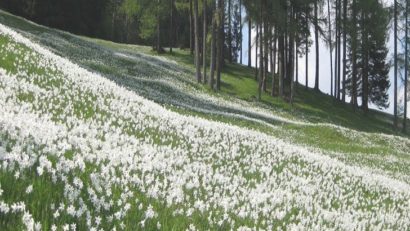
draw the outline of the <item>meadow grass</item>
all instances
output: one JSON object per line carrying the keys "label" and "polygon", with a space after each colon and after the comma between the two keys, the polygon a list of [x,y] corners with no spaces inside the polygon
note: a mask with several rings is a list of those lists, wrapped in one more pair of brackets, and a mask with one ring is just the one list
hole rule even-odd
{"label": "meadow grass", "polygon": [[[337,158],[353,165],[361,165],[385,171],[393,177],[402,174],[407,178],[410,171],[408,149],[398,150],[394,144],[370,133],[359,140],[334,127],[318,124],[324,122],[344,126],[358,131],[395,134],[391,128],[391,117],[375,111],[365,115],[359,110],[353,112],[349,105],[336,102],[329,96],[298,86],[296,101],[292,107],[285,99],[269,97],[269,92],[263,94],[262,102],[256,102],[257,89],[253,75],[254,69],[234,64],[228,64],[222,76],[223,83],[221,92],[215,92],[204,86],[195,87],[211,95],[227,99],[233,97],[247,101],[259,107],[278,112],[288,118],[296,118],[313,123],[308,125],[281,123],[272,123],[273,126],[267,126],[262,123],[222,115],[210,114],[171,105],[165,105],[169,110],[185,115],[195,116],[258,131],[285,140],[314,149],[319,149],[328,155]],[[0,184],[3,191],[0,199],[7,203],[23,201],[35,220],[41,223],[43,229],[48,230],[52,224],[61,225],[76,223],[78,229],[88,229],[86,218],[76,219],[65,214],[54,218],[52,211],[61,204],[70,204],[61,181],[55,182],[49,174],[39,176],[36,172],[37,163],[31,168],[16,172],[1,171],[0,176]],[[167,205],[162,201],[150,198],[130,185],[113,186],[111,200],[118,201],[125,190],[132,189],[133,198],[128,201],[132,208],[122,220],[110,222],[109,216],[96,209],[92,211],[91,217],[102,216],[103,220],[101,226],[106,229],[120,227],[123,222],[129,230],[155,230],[159,221],[163,230],[177,230],[186,229],[192,223],[200,230],[213,229],[227,230],[231,228],[230,224],[210,225],[206,217],[211,216],[216,220],[222,220],[225,212],[220,207],[204,213],[194,212],[191,216],[175,215],[175,211],[185,209],[184,205]],[[19,68],[24,67],[28,75],[17,76],[21,79],[34,78],[33,83],[43,89],[61,88],[64,81],[58,81],[65,76],[51,68],[42,68],[35,64],[41,58],[24,45],[14,43],[9,37],[0,35],[0,46],[13,44],[16,52],[6,51],[2,53],[0,67],[12,74],[19,74]],[[89,92],[76,92],[81,95],[81,99],[68,97],[63,101],[53,100],[36,105],[36,110],[52,114],[52,121],[65,124],[64,107],[70,102],[73,106],[73,116],[84,121],[94,118],[104,121],[118,116],[92,106],[97,97]],[[172,131],[166,132],[158,130],[156,127],[148,128],[142,132],[135,128],[127,118],[117,118],[126,123],[120,124],[112,120],[110,126],[119,128],[125,133],[138,139],[150,138],[155,146],[177,146],[181,143],[190,143]],[[286,170],[301,169],[296,173],[299,177],[311,174],[305,169],[309,164],[297,158],[290,158],[278,163],[273,163],[271,167],[274,173],[280,175]],[[84,189],[93,184],[90,174],[99,172],[101,166],[87,163],[85,171],[70,172],[68,181],[72,182],[76,176],[86,185],[80,192],[79,198],[88,199],[88,192]],[[125,49],[129,52],[153,54],[148,47],[117,44],[105,41],[86,38],[100,45],[119,52]],[[284,228],[287,224],[296,222],[293,218],[299,214],[309,215],[307,211],[296,206],[288,209],[281,219],[275,219],[275,228]],[[0,215],[0,230],[22,229],[21,214],[10,215]],[[189,71],[193,70],[191,57],[187,51],[175,49],[174,55],[165,54],[166,57],[176,61]],[[248,171],[244,168],[237,172],[246,179],[251,187],[263,182],[263,173],[258,171]],[[228,213],[235,222],[235,226],[264,227],[262,220],[245,218],[241,218],[235,214]],[[355,193],[365,199],[376,199],[380,197],[379,192],[371,191],[361,185],[358,179],[355,185]],[[144,210],[137,209],[141,205],[145,210],[149,204],[157,211],[158,218],[147,222],[144,227],[134,221],[144,220]],[[364,204],[356,209],[369,211],[379,208],[387,208],[397,205],[387,199],[376,203]],[[115,74],[119,72],[121,67],[108,67],[94,63],[88,66],[99,72]],[[36,100],[33,94],[22,91],[17,98],[20,103],[31,103]],[[0,134],[8,152],[13,149],[17,142],[8,138],[7,134]],[[233,160],[215,159],[213,166],[214,170],[231,164]],[[344,202],[334,197],[329,205],[325,205],[325,209],[339,209]],[[237,161],[252,156],[252,151],[243,145]],[[129,72],[133,73],[133,68],[140,68],[130,61],[122,60],[121,65],[129,68]],[[20,28],[35,31],[31,26],[13,18]],[[72,159],[76,154],[76,149],[64,153],[65,159]],[[195,196],[188,188],[183,192],[193,200],[188,202],[193,205]],[[390,163],[386,162],[385,156],[392,156],[397,159]],[[54,166],[58,160],[53,158],[53,152],[48,157]],[[31,58],[32,62],[18,63],[27,56]],[[331,176],[332,182],[338,183],[340,176]],[[148,116],[145,118],[155,124],[157,118]],[[350,190],[351,185],[345,185],[341,188],[346,192]],[[67,85],[65,91],[74,92],[71,85]],[[34,189],[32,193],[26,193],[27,189],[31,185]],[[113,209],[120,209],[123,205],[114,205]],[[111,96],[106,95],[107,107]],[[172,88],[160,88],[161,90],[172,91]],[[44,147],[37,147],[37,152],[41,152]],[[192,150],[191,158],[195,157],[196,153]],[[279,203],[278,207],[289,207]],[[54,105],[50,110],[48,102]],[[84,201],[91,208],[90,202]],[[102,197],[105,192],[99,192]]]}

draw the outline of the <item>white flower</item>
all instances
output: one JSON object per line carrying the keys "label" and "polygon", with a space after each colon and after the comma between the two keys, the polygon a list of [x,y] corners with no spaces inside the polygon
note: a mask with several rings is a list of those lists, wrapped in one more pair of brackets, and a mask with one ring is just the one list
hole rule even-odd
{"label": "white flower", "polygon": [[59,211],[57,210],[56,210],[53,215],[53,216],[56,220],[60,215]]}
{"label": "white flower", "polygon": [[153,209],[152,205],[151,206],[150,204],[145,212],[145,219],[151,219],[157,216],[156,215],[156,214],[154,210]]}
{"label": "white flower", "polygon": [[70,227],[70,225],[69,224],[65,224],[64,226],[63,224],[63,230],[65,231],[69,231]]}
{"label": "white flower", "polygon": [[194,224],[190,224],[187,230],[188,231],[196,231],[197,230]]}
{"label": "white flower", "polygon": [[26,194],[30,194],[33,190],[33,186],[31,185],[29,185],[26,189]]}
{"label": "white flower", "polygon": [[75,216],[76,212],[76,210],[74,206],[73,205],[69,205],[67,208],[67,210],[66,210],[69,215],[74,216]]}
{"label": "white flower", "polygon": [[34,230],[35,226],[34,228],[35,223],[33,218],[32,217],[30,213],[26,212],[24,212],[23,215],[22,219],[23,223],[27,229],[28,230]]}
{"label": "white flower", "polygon": [[[1,168],[13,174],[18,181],[39,161],[36,170],[38,175],[49,174],[54,183],[64,185],[64,190],[59,207],[52,215],[57,219],[65,211],[76,219],[86,213],[87,229],[97,230],[101,224],[101,216],[106,217],[105,222],[123,226],[122,219],[133,210],[128,202],[133,201],[141,213],[144,208],[141,198],[148,198],[175,208],[173,215],[192,215],[196,210],[207,214],[210,229],[217,229],[218,224],[226,224],[233,229],[256,229],[256,224],[248,224],[252,228],[238,226],[234,221],[237,217],[258,224],[260,230],[275,226],[273,219],[282,219],[295,208],[301,211],[296,215],[292,215],[282,229],[287,230],[304,228],[314,230],[332,229],[341,230],[368,229],[373,230],[403,228],[410,227],[410,175],[403,166],[396,172],[384,169],[359,166],[363,164],[383,163],[383,167],[409,163],[410,139],[375,134],[379,138],[396,145],[399,155],[389,158],[355,153],[361,162],[350,164],[346,160],[353,154],[345,153],[335,153],[299,146],[276,138],[266,133],[176,113],[73,63],[66,58],[61,57],[0,24],[0,36],[9,36],[14,41],[0,47],[0,55],[26,53],[17,45],[22,44],[33,52],[13,64],[19,67],[19,74],[14,74],[0,68],[0,139],[3,134],[16,141],[6,165],[15,169]],[[330,125],[320,125],[296,121],[271,114],[268,110],[252,107],[242,108],[249,103],[229,103],[216,97],[205,98],[200,91],[186,90],[187,94],[195,97],[195,106],[174,96],[167,98],[167,92],[162,92],[158,96],[149,89],[138,89],[138,93],[147,92],[155,97],[164,97],[163,102],[172,104],[176,102],[186,109],[256,122],[286,136],[289,132],[281,126],[273,125],[266,121],[273,120],[304,126],[323,126],[358,142],[372,135]],[[25,204],[17,202],[10,205],[0,201],[0,213],[26,213]],[[146,220],[159,216],[149,204],[139,225],[144,229]],[[28,70],[33,66],[51,70],[47,75],[37,76]],[[19,101],[18,94],[31,94],[34,98],[32,102]],[[157,86],[157,77],[134,76]],[[95,115],[86,119],[81,107],[90,107]],[[28,229],[35,223],[30,214],[24,214]],[[164,78],[174,79],[186,73],[167,71],[174,76]],[[173,93],[186,88],[176,86],[170,81],[168,85],[175,88]],[[62,42],[50,35],[53,45]],[[154,61],[155,68],[163,68],[160,61]],[[214,104],[230,110],[212,109]],[[233,111],[252,113],[254,116],[238,113]],[[66,157],[66,150],[76,151]],[[195,224],[191,224],[188,229],[196,230]],[[98,227],[92,227],[93,216]],[[135,192],[144,193],[140,199]],[[61,228],[68,230],[71,226],[65,225]],[[383,201],[389,201],[389,206],[385,206]],[[53,156],[53,163],[47,158]],[[94,61],[106,64],[99,59]]]}
{"label": "white flower", "polygon": [[39,176],[43,176],[42,175],[44,171],[44,169],[42,167],[38,166],[37,168],[37,172]]}

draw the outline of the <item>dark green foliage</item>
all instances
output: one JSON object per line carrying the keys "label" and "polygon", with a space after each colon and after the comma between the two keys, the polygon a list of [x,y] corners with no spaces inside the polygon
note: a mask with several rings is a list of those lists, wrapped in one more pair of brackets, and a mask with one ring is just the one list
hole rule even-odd
{"label": "dark green foliage", "polygon": [[[239,0],[232,1],[232,6],[231,15],[232,19],[231,26],[231,43],[232,51],[231,49],[232,55],[231,53],[232,60],[236,61],[239,60],[239,56],[240,46],[242,42],[242,35],[241,31],[240,24],[241,17],[239,13]],[[224,32],[229,34],[229,31]],[[230,44],[225,45],[228,47],[229,45]]]}
{"label": "dark green foliage", "polygon": [[[0,7],[12,13],[29,19],[40,24],[82,35],[107,39],[117,42],[147,44],[151,45],[156,38],[156,27],[159,18],[161,34],[166,35],[170,33],[169,29],[170,13],[169,15],[170,6],[168,0],[75,0],[0,0]],[[185,0],[175,1],[174,10],[174,24],[178,26],[174,28],[175,42],[175,46],[186,47],[189,45],[189,29],[188,12]],[[164,36],[162,44],[168,45],[168,36]]]}
{"label": "dark green foliage", "polygon": [[51,0],[2,0],[0,3],[0,8],[6,9],[12,13],[23,16],[41,24],[76,33],[92,36],[102,36],[101,31],[104,8],[108,6],[109,0],[89,0],[85,1],[81,0],[61,0],[57,1]]}
{"label": "dark green foliage", "polygon": [[[375,105],[380,108],[385,108],[389,107],[388,94],[390,83],[388,75],[390,66],[387,61],[388,50],[386,46],[388,35],[388,25],[390,21],[388,11],[378,0],[357,0],[356,5],[356,18],[351,18],[349,24],[348,32],[349,36],[348,41],[349,55],[346,85],[346,92],[352,97],[356,85],[355,93],[362,99],[362,108],[367,111],[367,102]],[[356,72],[353,72],[353,65],[356,65]],[[357,21],[355,26],[353,21]],[[356,80],[354,85],[353,79]]]}

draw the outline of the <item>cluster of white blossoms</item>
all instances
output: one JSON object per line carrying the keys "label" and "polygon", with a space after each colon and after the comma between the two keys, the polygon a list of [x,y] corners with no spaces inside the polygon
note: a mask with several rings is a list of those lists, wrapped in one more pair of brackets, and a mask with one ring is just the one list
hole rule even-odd
{"label": "cluster of white blossoms", "polygon": [[[263,133],[173,112],[67,60],[34,43],[7,27],[0,24],[0,37],[10,39],[0,49],[0,56],[14,61],[8,70],[0,68],[0,136],[8,146],[8,150],[1,159],[1,171],[13,173],[17,182],[26,170],[36,171],[36,175],[62,187],[62,200],[50,206],[50,211],[56,222],[47,228],[68,230],[80,226],[74,221],[86,220],[86,229],[127,229],[153,227],[160,229],[167,227],[166,221],[185,218],[187,230],[216,229],[263,230],[281,229],[298,230],[384,230],[389,229],[410,230],[410,185],[382,174],[377,174],[362,168],[351,166],[318,152],[312,152],[305,148],[290,144]],[[22,217],[33,230],[38,224],[27,215]],[[24,191],[25,196],[39,189],[27,185]],[[57,222],[60,217],[68,217],[72,223],[61,224]],[[1,213],[10,206],[0,203]]]}
{"label": "cluster of white blossoms", "polygon": [[27,211],[25,203],[20,201],[21,202],[15,202],[10,204],[6,203],[2,200],[1,201],[2,193],[1,184],[0,186],[0,214],[5,215],[22,215],[22,222],[27,230],[31,231],[33,230],[37,230],[35,231],[41,230],[41,224],[37,222],[37,224],[34,220],[32,216],[29,211]]}

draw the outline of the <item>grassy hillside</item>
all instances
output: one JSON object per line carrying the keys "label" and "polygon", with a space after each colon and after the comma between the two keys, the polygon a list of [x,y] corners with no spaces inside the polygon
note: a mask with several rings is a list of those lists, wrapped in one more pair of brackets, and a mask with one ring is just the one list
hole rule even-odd
{"label": "grassy hillside", "polygon": [[349,106],[334,102],[330,97],[299,87],[296,102],[293,107],[281,99],[264,94],[262,103],[255,101],[256,87],[252,70],[238,65],[228,65],[223,76],[223,89],[218,94],[195,82],[191,57],[184,51],[177,50],[174,55],[155,56],[148,47],[118,44],[89,38],[84,38],[60,31],[42,27],[0,11],[0,230],[40,228],[46,230],[53,229],[182,230],[276,229],[346,230],[359,229],[410,229],[410,141],[405,134],[392,135],[390,116],[373,111],[368,115],[352,111]]}
{"label": "grassy hillside", "polygon": [[[404,134],[393,130],[393,118],[391,115],[371,109],[367,115],[359,109],[353,110],[350,104],[346,104],[337,101],[328,95],[315,91],[310,88],[306,89],[305,86],[299,85],[297,87],[294,105],[290,105],[287,100],[277,97],[271,97],[271,77],[268,81],[268,91],[263,94],[262,101],[260,107],[280,109],[285,113],[294,118],[315,123],[330,123],[362,131],[371,132],[379,132],[407,136],[410,134]],[[232,96],[246,101],[257,102],[257,83],[254,78],[255,74],[255,69],[243,65],[235,64],[231,64],[227,62],[222,74],[221,96],[226,95]],[[148,47],[144,47],[124,44],[118,44],[102,40],[85,38],[86,39],[111,49],[138,53],[143,52],[152,55],[158,55]],[[161,55],[177,62],[187,67],[194,72],[193,57],[189,54],[189,50],[174,49],[174,54],[165,53]],[[289,90],[289,86],[285,86],[285,93]],[[304,76],[299,77],[304,79]]]}

